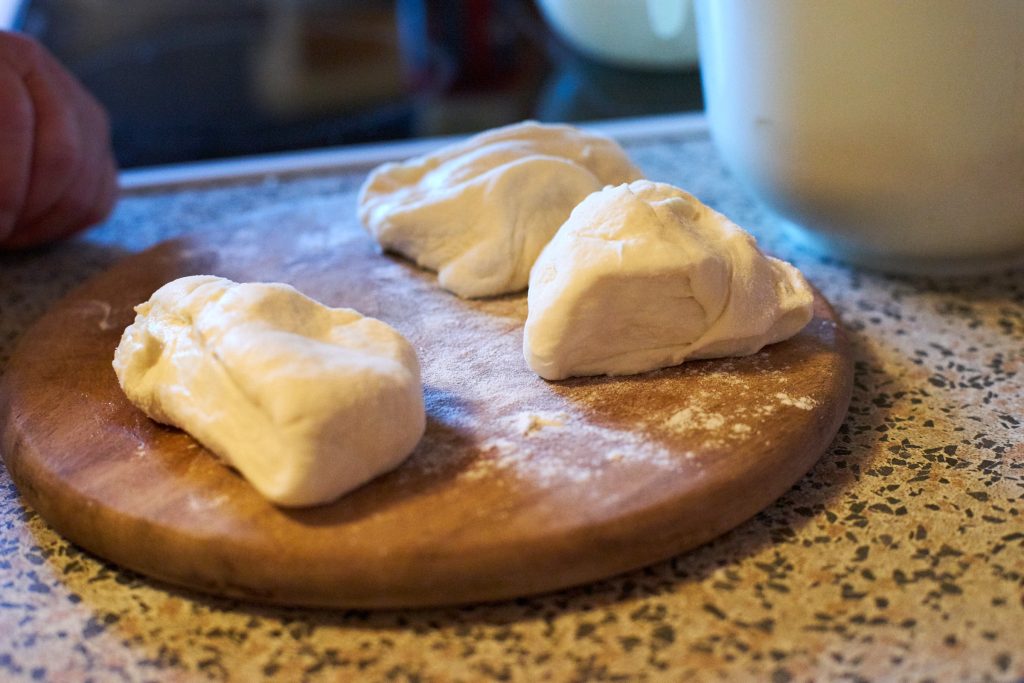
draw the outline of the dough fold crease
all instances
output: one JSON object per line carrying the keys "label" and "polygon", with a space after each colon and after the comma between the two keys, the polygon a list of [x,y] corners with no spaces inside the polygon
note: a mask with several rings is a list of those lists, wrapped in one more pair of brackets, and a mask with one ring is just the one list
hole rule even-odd
{"label": "dough fold crease", "polygon": [[762,253],[751,235],[686,192],[666,184],[641,180],[595,192],[581,202],[538,257],[531,273],[523,353],[530,368],[546,379],[555,380],[576,376],[633,374],[675,365],[689,359],[748,355],[798,333],[812,318],[813,292],[799,271],[791,265]]}
{"label": "dough fold crease", "polygon": [[236,283],[214,276],[188,276],[167,284],[136,308],[137,318],[124,332],[112,364],[126,396],[153,420],[183,429],[246,478],[263,496],[280,505],[299,506],[325,503],[397,466],[413,449],[424,432],[425,421],[419,365],[411,345],[392,327],[350,309],[326,307],[287,285],[274,283]]}
{"label": "dough fold crease", "polygon": [[439,274],[439,285],[463,298],[496,296],[525,289],[534,260],[577,204],[591,192],[642,177],[620,146],[612,140],[565,125],[548,125],[529,121],[488,131],[424,156],[397,163],[386,163],[372,172],[359,190],[358,213],[361,222],[382,248],[400,254]]}

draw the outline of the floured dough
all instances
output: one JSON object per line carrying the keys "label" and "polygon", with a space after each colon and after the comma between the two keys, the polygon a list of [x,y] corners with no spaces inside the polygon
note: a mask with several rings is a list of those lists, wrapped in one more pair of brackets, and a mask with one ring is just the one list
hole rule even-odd
{"label": "floured dough", "polygon": [[687,193],[669,185],[642,180],[597,192],[581,202],[538,258],[530,278],[523,352],[529,366],[539,375],[552,381],[572,376],[632,374],[674,365],[688,359],[747,355],[799,332],[812,318],[813,294],[800,272],[788,263],[763,255],[752,236]]}
{"label": "floured dough", "polygon": [[286,507],[326,503],[397,465],[411,452],[424,432],[425,418],[418,361],[410,344],[392,327],[350,309],[326,307],[284,284],[239,284],[214,276],[195,276],[178,279],[157,290],[149,301],[138,306],[135,322],[125,330],[112,363],[126,396],[154,420],[182,428],[236,469],[265,497]]}
{"label": "floured dough", "polygon": [[401,163],[388,163],[373,171],[360,190],[358,212],[361,221],[383,248],[403,254],[421,266],[438,271],[440,285],[462,297],[484,297],[522,290],[528,283],[530,269],[539,253],[576,205],[589,194],[607,185],[624,183],[642,177],[619,145],[610,139],[566,126],[526,122],[482,133],[438,152]]}

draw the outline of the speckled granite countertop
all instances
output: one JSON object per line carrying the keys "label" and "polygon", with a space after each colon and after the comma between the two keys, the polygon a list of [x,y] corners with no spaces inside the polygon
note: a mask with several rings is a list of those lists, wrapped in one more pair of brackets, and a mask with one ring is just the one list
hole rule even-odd
{"label": "speckled granite countertop", "polygon": [[[683,186],[755,233],[767,249],[796,263],[834,304],[849,330],[856,355],[855,389],[848,418],[835,441],[811,472],[776,503],[726,536],[685,555],[634,573],[557,594],[465,608],[380,612],[267,608],[172,590],[89,556],[60,538],[22,502],[4,469],[0,476],[0,681],[260,680],[769,680],[777,683],[809,680],[1016,681],[1024,679],[1024,299],[1024,271],[1006,272],[966,281],[892,277],[853,270],[797,248],[780,236],[776,222],[749,200],[723,169],[704,131],[690,131],[631,136],[623,142],[650,177]],[[182,231],[211,230],[237,215],[327,196],[353,197],[366,168],[345,168],[326,174],[128,195],[108,223],[69,243],[41,252],[0,255],[0,368],[23,330],[68,289],[122,257]]]}

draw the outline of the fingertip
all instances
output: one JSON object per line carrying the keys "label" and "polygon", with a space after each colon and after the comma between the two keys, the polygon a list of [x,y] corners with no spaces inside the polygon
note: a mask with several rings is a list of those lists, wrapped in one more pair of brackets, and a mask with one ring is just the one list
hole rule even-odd
{"label": "fingertip", "polygon": [[40,179],[71,177],[79,168],[82,162],[83,148],[77,124],[72,116],[58,114],[50,118],[51,126],[44,132],[40,132],[41,139],[35,151],[35,170]]}
{"label": "fingertip", "polygon": [[14,67],[22,74],[28,71],[43,58],[42,56],[45,50],[35,39],[23,33],[12,31],[0,31],[0,59]]}
{"label": "fingertip", "polygon": [[87,226],[99,224],[110,216],[117,202],[119,194],[116,171],[110,171],[104,179],[99,192],[92,206],[84,217]]}
{"label": "fingertip", "polygon": [[0,62],[0,111],[4,112],[0,126],[0,240],[6,239],[12,232],[26,202],[30,180],[34,142],[34,110],[29,93],[18,76]]}
{"label": "fingertip", "polygon": [[97,218],[96,223],[108,217],[115,207],[120,195],[119,176],[119,169],[112,150],[109,145],[104,146],[103,179],[97,201],[101,215]]}
{"label": "fingertip", "polygon": [[27,36],[0,32],[0,103],[5,104],[4,111],[18,113],[17,105],[26,110],[0,127],[0,250],[26,248],[65,237],[104,220],[112,210],[117,198],[117,173],[110,149],[110,121],[106,111],[43,47]]}

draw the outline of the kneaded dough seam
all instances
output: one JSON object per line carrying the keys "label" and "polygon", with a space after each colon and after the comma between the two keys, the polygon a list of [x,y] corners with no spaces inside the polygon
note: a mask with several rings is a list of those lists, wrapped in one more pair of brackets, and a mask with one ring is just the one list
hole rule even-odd
{"label": "kneaded dough seam", "polygon": [[236,394],[244,398],[248,406],[262,416],[268,419],[270,418],[270,412],[265,405],[246,391],[235,377],[229,367],[207,341],[202,333],[195,331],[203,350],[208,352],[208,356],[214,366]]}
{"label": "kneaded dough seam", "polygon": [[[727,280],[729,284],[728,291],[718,314],[714,320],[708,322],[705,328],[705,333],[714,328],[725,315],[729,308],[734,292],[734,264],[730,258],[724,262],[727,274]],[[675,228],[666,224],[665,222],[651,206],[634,192],[631,184],[627,184],[626,189],[644,208],[665,231],[671,233]],[[707,309],[697,296],[692,296],[693,301],[699,305],[707,318]],[[688,351],[696,346],[700,340],[700,336],[687,346]]]}

